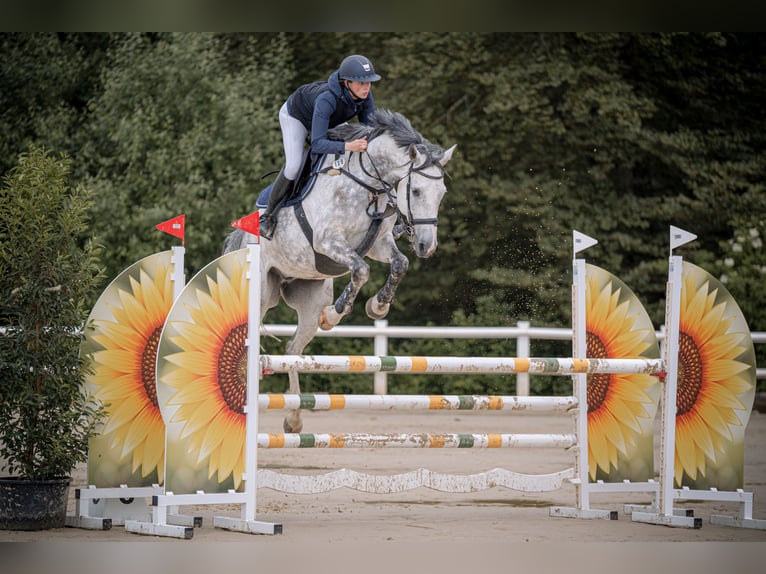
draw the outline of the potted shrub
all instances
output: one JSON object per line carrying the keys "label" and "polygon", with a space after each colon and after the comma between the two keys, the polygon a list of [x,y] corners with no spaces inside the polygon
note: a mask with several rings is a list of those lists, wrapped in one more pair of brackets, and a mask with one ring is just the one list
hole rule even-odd
{"label": "potted shrub", "polygon": [[64,526],[71,473],[78,464],[86,460],[89,438],[95,434],[103,409],[86,393],[85,378],[89,371],[88,358],[80,356],[79,349],[87,316],[86,302],[102,277],[97,249],[92,241],[82,238],[88,227],[91,193],[80,186],[69,187],[70,161],[65,157],[55,157],[43,148],[31,148],[19,156],[18,164],[5,175],[0,186],[0,477],[0,529],[29,530]]}

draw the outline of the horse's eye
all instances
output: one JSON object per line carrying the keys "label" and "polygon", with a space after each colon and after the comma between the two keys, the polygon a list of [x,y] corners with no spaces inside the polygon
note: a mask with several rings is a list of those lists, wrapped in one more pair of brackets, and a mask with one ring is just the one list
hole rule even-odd
{"label": "horse's eye", "polygon": [[421,191],[420,188],[413,188],[412,193],[415,197],[419,197],[421,195]]}

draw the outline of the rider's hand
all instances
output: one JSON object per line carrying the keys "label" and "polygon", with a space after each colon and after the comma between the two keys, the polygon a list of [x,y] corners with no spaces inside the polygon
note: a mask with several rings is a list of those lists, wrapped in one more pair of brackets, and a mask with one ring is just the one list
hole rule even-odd
{"label": "rider's hand", "polygon": [[345,150],[355,152],[362,152],[366,151],[367,147],[367,141],[364,137],[360,139],[353,140],[345,143]]}

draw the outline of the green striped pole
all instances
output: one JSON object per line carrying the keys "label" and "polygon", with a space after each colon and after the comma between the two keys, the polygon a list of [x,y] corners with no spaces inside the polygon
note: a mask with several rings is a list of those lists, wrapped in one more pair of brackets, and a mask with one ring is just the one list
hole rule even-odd
{"label": "green striped pole", "polygon": [[257,442],[260,448],[400,448],[509,448],[513,447],[532,448],[570,448],[578,443],[575,434],[481,434],[459,433],[421,433],[417,434],[395,433],[374,434],[368,433],[301,433],[275,434],[259,433]]}
{"label": "green striped pole", "polygon": [[278,410],[284,409],[331,410],[349,409],[382,410],[511,410],[543,412],[568,411],[578,405],[574,396],[548,397],[471,395],[355,395],[333,394],[262,394],[258,397],[260,409]]}
{"label": "green striped pole", "polygon": [[570,375],[580,373],[634,373],[656,375],[665,373],[665,360],[658,358],[602,358],[564,358],[440,357],[293,355],[292,355],[261,355],[261,367],[265,374],[296,372],[352,373],[389,372],[446,374],[502,374],[525,373],[556,375]]}

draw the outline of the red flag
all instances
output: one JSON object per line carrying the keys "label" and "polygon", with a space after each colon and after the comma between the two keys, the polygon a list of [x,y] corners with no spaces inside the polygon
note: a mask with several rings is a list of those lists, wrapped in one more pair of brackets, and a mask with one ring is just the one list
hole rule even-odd
{"label": "red flag", "polygon": [[185,239],[185,215],[183,214],[156,225],[156,229],[171,235],[182,239],[182,246],[184,245]]}
{"label": "red flag", "polygon": [[230,224],[234,227],[254,235],[260,237],[259,224],[259,212],[257,211],[235,221]]}

